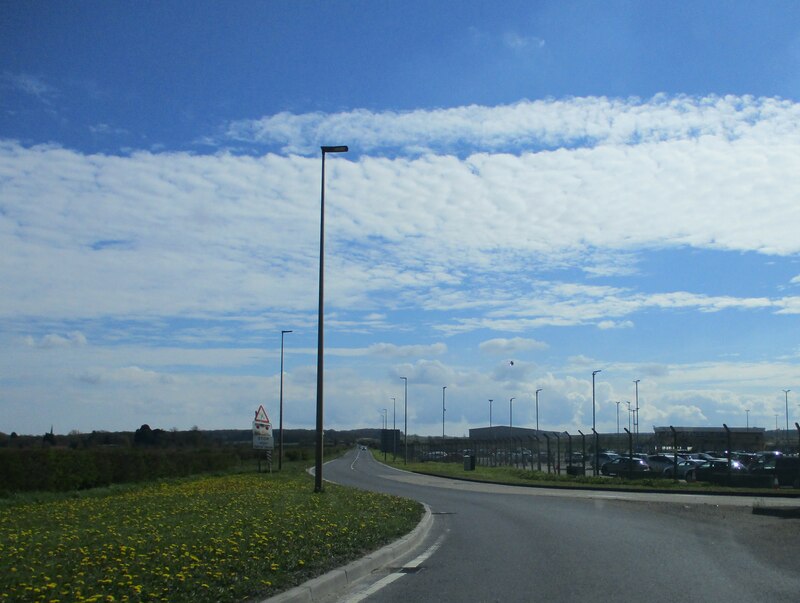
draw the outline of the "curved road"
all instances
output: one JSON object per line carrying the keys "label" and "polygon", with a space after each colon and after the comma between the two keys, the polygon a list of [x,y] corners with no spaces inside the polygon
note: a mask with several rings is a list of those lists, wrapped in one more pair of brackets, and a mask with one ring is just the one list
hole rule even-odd
{"label": "curved road", "polygon": [[[398,573],[395,567],[376,573],[366,582],[358,585],[339,601],[408,602],[451,602],[626,601],[771,602],[800,600],[800,519],[752,515],[753,499],[684,495],[650,495],[595,492],[576,492],[472,483],[412,474],[378,463],[369,452],[355,450],[325,465],[323,478],[340,484],[399,495],[429,504],[434,516],[434,526],[418,553],[428,550],[420,566]],[[800,506],[800,501],[769,501],[769,505]],[[385,580],[390,573],[396,580]]]}

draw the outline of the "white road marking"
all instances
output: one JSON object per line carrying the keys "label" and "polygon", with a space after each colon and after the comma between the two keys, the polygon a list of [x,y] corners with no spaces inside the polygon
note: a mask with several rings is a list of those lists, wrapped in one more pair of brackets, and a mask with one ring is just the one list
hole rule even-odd
{"label": "white road marking", "polygon": [[447,533],[441,535],[434,544],[416,558],[412,560],[397,571],[384,577],[371,585],[364,590],[353,594],[347,598],[340,600],[340,603],[358,603],[370,596],[378,592],[383,588],[407,574],[406,570],[415,569],[417,568],[439,549]]}

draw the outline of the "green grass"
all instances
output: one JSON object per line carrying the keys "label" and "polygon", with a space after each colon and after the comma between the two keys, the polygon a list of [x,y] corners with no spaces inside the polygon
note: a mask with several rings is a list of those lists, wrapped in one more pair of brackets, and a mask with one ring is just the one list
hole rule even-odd
{"label": "green grass", "polygon": [[[491,467],[477,465],[474,471],[465,471],[462,463],[451,463],[427,461],[404,464],[402,459],[392,462],[390,455],[385,463],[417,473],[504,484],[568,488],[587,487],[612,490],[619,489],[668,490],[701,494],[706,493],[715,493],[763,495],[773,491],[762,489],[724,486],[707,482],[694,482],[690,483],[657,477],[634,478],[630,479],[623,477],[605,477],[589,475],[591,471],[587,466],[587,476],[575,476],[548,474],[547,472],[503,466]],[[376,458],[383,463],[383,455],[375,453]]]}
{"label": "green grass", "polygon": [[0,505],[0,601],[236,601],[256,597],[267,597],[341,565],[409,532],[421,518],[422,506],[412,501],[327,484],[324,493],[313,494],[313,480],[303,470],[306,465],[285,463],[282,473],[246,473],[190,478],[67,494],[28,495],[4,499]]}

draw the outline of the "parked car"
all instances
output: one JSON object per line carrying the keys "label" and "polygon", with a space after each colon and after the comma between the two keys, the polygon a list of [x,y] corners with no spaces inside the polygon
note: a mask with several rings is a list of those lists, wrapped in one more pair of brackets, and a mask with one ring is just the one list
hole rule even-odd
{"label": "parked car", "polygon": [[[728,463],[727,459],[721,459],[717,458],[703,463],[695,468],[695,479],[699,481],[719,481],[728,475]],[[740,461],[731,460],[730,465],[730,474],[747,474],[748,472],[745,466]]]}
{"label": "parked car", "polygon": [[677,477],[679,479],[683,479],[687,481],[695,481],[695,470],[703,461],[681,460],[677,462],[677,467],[671,464],[663,469],[662,474],[664,477],[669,478]]}
{"label": "parked car", "polygon": [[[597,456],[597,465],[600,469],[606,464],[620,457],[616,453],[608,452],[600,452]],[[594,466],[595,460],[595,454],[590,454],[588,456],[591,465]]]}
{"label": "parked car", "polygon": [[424,453],[422,457],[422,461],[443,461],[447,459],[447,453],[443,451],[429,451],[431,452]]}
{"label": "parked car", "polygon": [[783,455],[775,459],[775,474],[779,485],[790,485],[795,488],[800,488],[800,457]]}
{"label": "parked car", "polygon": [[[647,457],[646,461],[653,471],[663,473],[667,467],[672,467],[675,459],[674,455],[664,454],[654,454]],[[686,460],[682,457],[678,455],[677,459],[679,462]]]}
{"label": "parked car", "polygon": [[619,457],[601,466],[601,474],[611,476],[624,476],[633,473],[637,474],[650,473],[651,470],[647,463],[641,459],[625,457]]}
{"label": "parked car", "polygon": [[705,461],[709,461],[720,457],[716,457],[708,453],[704,452],[696,452],[691,454],[691,458],[700,460]]}
{"label": "parked car", "polygon": [[584,461],[583,453],[575,452],[568,458],[568,465],[582,465]]}
{"label": "parked car", "polygon": [[760,459],[753,462],[747,467],[749,472],[755,475],[775,475],[776,471],[776,461],[773,459]]}
{"label": "parked car", "polygon": [[521,463],[528,464],[532,462],[533,456],[531,450],[527,449],[516,449],[512,451],[511,458],[512,462],[517,463]]}

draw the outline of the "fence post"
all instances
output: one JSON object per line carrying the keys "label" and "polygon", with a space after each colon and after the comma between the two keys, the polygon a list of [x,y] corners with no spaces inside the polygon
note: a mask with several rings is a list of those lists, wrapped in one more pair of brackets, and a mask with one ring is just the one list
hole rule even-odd
{"label": "fence post", "polygon": [[547,473],[550,474],[551,470],[551,458],[550,439],[549,435],[547,433],[543,433],[544,437],[546,438],[547,456]]}
{"label": "fence post", "polygon": [[670,428],[672,432],[673,436],[673,477],[676,483],[678,479],[677,462],[678,464],[677,457],[677,433],[674,427],[670,425]]}
{"label": "fence post", "polygon": [[795,422],[795,425],[798,431],[798,453],[800,453],[800,424],[797,423],[799,422]]}
{"label": "fence post", "polygon": [[572,437],[569,432],[565,432],[567,436],[568,440],[568,449],[567,470],[568,474],[571,473],[572,461],[573,454],[572,441]]}
{"label": "fence post", "polygon": [[628,475],[629,479],[631,478],[633,462],[633,438],[631,432],[627,428],[623,428],[628,435],[629,443],[629,462]]}
{"label": "fence post", "polygon": [[727,468],[727,485],[730,486],[731,480],[731,434],[730,430],[727,425],[723,423],[723,426],[726,432],[726,446]]}
{"label": "fence post", "polygon": [[560,476],[560,466],[561,456],[560,441],[560,437],[558,433],[553,433],[554,437],[556,438],[557,444],[557,451],[555,463],[555,473]]}

